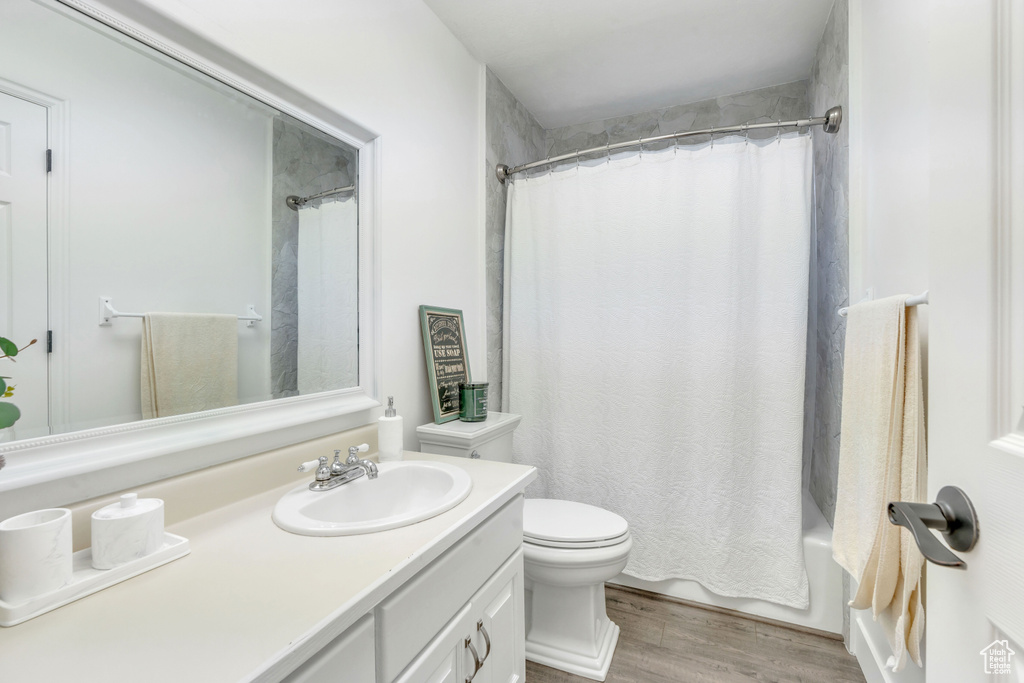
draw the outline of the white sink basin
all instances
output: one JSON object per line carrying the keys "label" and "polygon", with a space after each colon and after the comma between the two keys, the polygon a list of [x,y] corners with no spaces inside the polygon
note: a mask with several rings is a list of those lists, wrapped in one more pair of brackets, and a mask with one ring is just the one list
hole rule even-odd
{"label": "white sink basin", "polygon": [[305,482],[283,496],[274,508],[273,520],[282,529],[297,534],[315,536],[334,536],[370,533],[409,525],[435,516],[452,508],[467,497],[472,487],[471,478],[465,470],[449,464],[425,461],[404,461],[379,464],[378,478],[370,480],[365,476],[326,492],[311,492]]}

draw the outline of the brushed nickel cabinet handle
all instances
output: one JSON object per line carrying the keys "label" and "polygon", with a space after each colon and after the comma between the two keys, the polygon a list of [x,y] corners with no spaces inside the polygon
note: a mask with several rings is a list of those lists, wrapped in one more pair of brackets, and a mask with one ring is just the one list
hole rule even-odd
{"label": "brushed nickel cabinet handle", "polygon": [[478,620],[477,625],[477,631],[482,633],[484,637],[486,646],[486,650],[482,660],[482,663],[486,662],[487,659],[491,650],[491,642],[487,631],[484,625],[482,620]]}
{"label": "brushed nickel cabinet handle", "polygon": [[480,659],[476,650],[472,643],[472,637],[466,637],[464,643],[464,647],[469,649],[474,659],[474,671],[466,678],[465,683],[472,683],[475,676],[483,666],[482,660]]}

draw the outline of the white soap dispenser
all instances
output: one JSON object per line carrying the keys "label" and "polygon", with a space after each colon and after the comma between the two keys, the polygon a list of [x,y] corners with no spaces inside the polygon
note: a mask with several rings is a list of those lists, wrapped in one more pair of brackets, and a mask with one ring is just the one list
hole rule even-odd
{"label": "white soap dispenser", "polygon": [[398,416],[394,404],[393,396],[389,396],[385,415],[379,418],[378,425],[378,458],[380,462],[397,461],[403,458],[403,418]]}

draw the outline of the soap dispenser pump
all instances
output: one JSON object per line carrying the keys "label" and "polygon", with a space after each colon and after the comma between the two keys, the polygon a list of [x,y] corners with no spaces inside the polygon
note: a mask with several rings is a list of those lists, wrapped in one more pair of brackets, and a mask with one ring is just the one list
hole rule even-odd
{"label": "soap dispenser pump", "polygon": [[378,425],[378,458],[380,462],[397,461],[403,458],[403,418],[397,415],[393,396],[389,396],[385,415],[379,418]]}

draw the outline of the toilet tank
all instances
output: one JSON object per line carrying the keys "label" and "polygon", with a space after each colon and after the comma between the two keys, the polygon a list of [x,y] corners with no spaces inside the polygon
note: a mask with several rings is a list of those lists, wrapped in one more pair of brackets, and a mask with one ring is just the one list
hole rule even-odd
{"label": "toilet tank", "polygon": [[419,439],[421,452],[505,462],[511,462],[513,432],[522,419],[520,415],[507,413],[490,412],[484,422],[464,422],[456,420],[440,424],[429,423],[417,427],[417,434]]}

